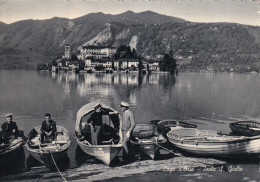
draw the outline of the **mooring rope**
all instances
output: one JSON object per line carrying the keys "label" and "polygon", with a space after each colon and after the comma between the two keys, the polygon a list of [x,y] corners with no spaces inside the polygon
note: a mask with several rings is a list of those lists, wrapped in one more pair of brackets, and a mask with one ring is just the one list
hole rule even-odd
{"label": "mooring rope", "polygon": [[154,143],[163,149],[177,156],[181,156],[181,155],[174,153],[176,152],[171,151],[164,147],[160,145],[156,142],[154,142]]}
{"label": "mooring rope", "polygon": [[61,176],[65,182],[68,182],[60,171],[54,159],[52,154],[50,153],[51,156],[56,168]]}

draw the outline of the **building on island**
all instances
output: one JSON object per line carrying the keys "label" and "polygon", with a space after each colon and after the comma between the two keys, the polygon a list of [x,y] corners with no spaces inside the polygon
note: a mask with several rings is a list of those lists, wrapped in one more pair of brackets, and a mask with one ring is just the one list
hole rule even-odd
{"label": "building on island", "polygon": [[93,57],[94,59],[98,59],[111,58],[116,52],[116,48],[112,47],[104,46],[106,47],[98,46],[94,46],[91,45],[87,46],[83,46],[80,50],[80,55],[79,57],[83,60],[87,57]]}
{"label": "building on island", "polygon": [[138,68],[139,60],[137,59],[133,59],[121,58],[119,59],[114,61],[114,67],[117,69],[125,69],[129,68],[127,69],[134,68],[132,69],[137,68]]}
{"label": "building on island", "polygon": [[65,46],[65,52],[64,57],[65,59],[69,59],[70,57],[71,52],[70,47],[69,43],[68,45],[67,43]]}

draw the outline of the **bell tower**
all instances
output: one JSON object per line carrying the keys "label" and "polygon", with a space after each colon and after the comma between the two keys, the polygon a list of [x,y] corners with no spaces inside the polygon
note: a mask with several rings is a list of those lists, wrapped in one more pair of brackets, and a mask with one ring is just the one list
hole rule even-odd
{"label": "bell tower", "polygon": [[65,53],[64,57],[68,59],[70,58],[70,46],[71,45],[67,44],[65,46]]}

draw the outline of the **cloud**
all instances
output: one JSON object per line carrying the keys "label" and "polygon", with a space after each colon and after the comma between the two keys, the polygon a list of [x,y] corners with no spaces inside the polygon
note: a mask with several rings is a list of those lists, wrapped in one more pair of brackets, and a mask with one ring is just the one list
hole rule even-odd
{"label": "cloud", "polygon": [[257,11],[258,14],[260,14],[260,11]]}

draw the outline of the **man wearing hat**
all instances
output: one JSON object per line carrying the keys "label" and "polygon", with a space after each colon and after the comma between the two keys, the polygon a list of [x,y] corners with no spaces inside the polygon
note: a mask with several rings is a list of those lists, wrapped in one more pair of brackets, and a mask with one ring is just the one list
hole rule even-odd
{"label": "man wearing hat", "polygon": [[12,121],[12,114],[10,113],[6,115],[6,120],[8,120],[1,125],[2,132],[1,133],[1,138],[3,141],[3,142],[8,144],[12,143],[12,142],[16,137],[18,129],[16,122]]}
{"label": "man wearing hat", "polygon": [[125,150],[128,156],[128,147],[127,145],[131,134],[135,126],[135,122],[133,114],[129,109],[129,104],[125,102],[121,102],[120,107],[123,113],[122,116],[121,120],[120,129],[122,133],[121,134],[121,141]]}

